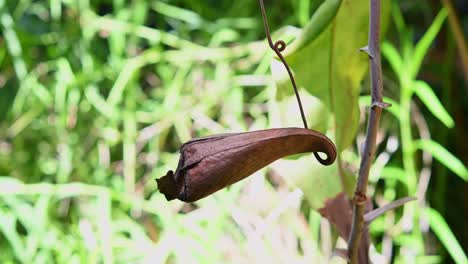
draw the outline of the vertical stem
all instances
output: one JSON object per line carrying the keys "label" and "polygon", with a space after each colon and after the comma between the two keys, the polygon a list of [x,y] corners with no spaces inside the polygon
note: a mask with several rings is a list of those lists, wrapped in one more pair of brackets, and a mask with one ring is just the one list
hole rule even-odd
{"label": "vertical stem", "polygon": [[382,109],[384,105],[382,101],[383,92],[380,45],[380,34],[381,0],[370,0],[370,11],[369,32],[368,49],[370,69],[372,106],[371,105],[364,148],[362,154],[358,178],[353,199],[354,206],[353,211],[353,218],[352,227],[348,242],[348,252],[350,263],[358,263],[358,251],[364,227],[364,216],[365,206],[367,199],[366,195],[370,168],[375,155],[377,133]]}
{"label": "vertical stem", "polygon": [[411,102],[412,92],[407,81],[401,84],[402,87],[400,103],[400,128],[403,159],[403,166],[405,171],[409,173],[407,176],[407,181],[408,191],[410,195],[416,192],[417,179],[416,178],[416,170],[413,158],[414,150],[412,137],[411,120]]}
{"label": "vertical stem", "polygon": [[[411,120],[411,98],[412,96],[411,83],[405,75],[400,84],[402,88],[400,97],[400,132],[401,136],[402,158],[404,171],[406,172],[406,182],[408,189],[408,194],[412,194],[416,193],[417,185],[417,175],[414,157],[414,151],[412,135]],[[403,231],[408,232],[412,231],[416,235],[417,230],[414,225],[416,209],[415,204],[405,204],[402,221],[402,225]]]}

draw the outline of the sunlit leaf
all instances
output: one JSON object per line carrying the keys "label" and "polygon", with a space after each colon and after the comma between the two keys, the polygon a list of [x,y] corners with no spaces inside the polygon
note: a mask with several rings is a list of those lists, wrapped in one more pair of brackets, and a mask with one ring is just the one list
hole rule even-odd
{"label": "sunlit leaf", "polygon": [[418,43],[415,48],[413,55],[411,59],[410,69],[409,70],[410,76],[416,76],[420,69],[421,64],[424,58],[425,57],[430,46],[437,35],[444,22],[446,17],[447,17],[447,13],[446,9],[442,9],[434,20],[432,24],[425,34]]}
{"label": "sunlit leaf", "polygon": [[[329,127],[330,117],[327,107],[319,100],[303,89],[300,94],[309,128],[325,133]],[[275,106],[272,110],[272,118],[275,117],[279,123],[274,122],[273,125],[283,127],[290,127],[299,126],[301,123],[299,116],[298,117],[299,111],[296,97],[293,95],[286,96],[278,96],[274,102]]]}
{"label": "sunlit leaf", "polygon": [[326,0],[328,1],[323,1],[304,28],[302,33],[296,42],[294,42],[294,46],[287,52],[296,52],[312,42],[326,29],[336,15],[338,11],[341,4],[342,0]]}
{"label": "sunlit leaf", "polygon": [[336,163],[330,166],[320,166],[314,159],[313,155],[307,155],[295,160],[282,159],[270,165],[273,170],[281,175],[284,175],[285,180],[298,187],[303,191],[306,198],[313,208],[317,209],[323,207],[325,202],[328,198],[333,197],[341,191],[341,185],[338,174]]}

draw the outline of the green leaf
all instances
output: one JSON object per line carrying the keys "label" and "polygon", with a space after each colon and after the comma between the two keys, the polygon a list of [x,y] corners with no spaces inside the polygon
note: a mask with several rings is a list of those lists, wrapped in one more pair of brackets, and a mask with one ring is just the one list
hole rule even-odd
{"label": "green leaf", "polygon": [[[291,185],[296,186],[302,190],[306,199],[313,209],[319,209],[324,207],[327,200],[334,197],[339,193],[343,191],[338,169],[336,162],[329,166],[323,166],[319,164],[313,155],[304,155],[296,159],[281,159],[270,165],[269,167],[279,174],[285,176],[284,179]],[[355,183],[355,179],[347,168],[343,168],[343,173],[345,174],[344,191],[348,196],[353,194]]]}
{"label": "green leaf", "polygon": [[[301,118],[296,96],[293,92],[293,88],[290,82],[289,75],[281,62],[272,59],[270,67],[272,72],[272,76],[277,80],[276,85],[269,88],[268,97],[269,102],[268,104],[269,120],[270,126],[277,127],[295,127],[302,126]],[[307,91],[300,88],[299,93],[309,128],[325,133],[329,127],[331,116],[326,105],[316,97],[312,95]]]}
{"label": "green leaf", "polygon": [[342,0],[327,0],[322,3],[318,8],[309,21],[305,26],[302,33],[298,39],[298,40],[294,42],[293,47],[288,51],[291,53],[296,52],[303,48],[317,38],[327,27],[331,23],[333,19],[336,15],[341,4]]}
{"label": "green leaf", "polygon": [[415,93],[422,101],[432,114],[436,117],[448,127],[451,128],[454,126],[454,121],[437,97],[430,86],[424,81],[415,81],[412,89]]}
{"label": "green leaf", "polygon": [[461,177],[464,181],[468,181],[468,170],[459,159],[449,152],[442,146],[438,143],[434,141],[430,140],[417,140],[415,143],[415,147],[424,151],[430,152],[432,156],[449,169],[456,174]]}
{"label": "green leaf", "polygon": [[429,217],[429,223],[431,228],[437,237],[444,246],[450,255],[457,264],[467,264],[468,262],[467,256],[465,254],[463,249],[457,240],[446,221],[444,219],[437,211],[431,208],[426,208],[426,212]]}
{"label": "green leaf", "polygon": [[[301,38],[312,40],[301,49],[287,55],[287,59],[295,74],[298,85],[306,90],[323,102],[334,116],[335,142],[340,152],[353,142],[358,127],[359,115],[358,100],[361,82],[365,76],[368,68],[368,57],[357,52],[361,47],[366,46],[368,35],[367,31],[369,10],[368,1],[364,0],[357,0],[352,3],[343,2],[333,22],[316,37],[312,38],[304,36]],[[383,1],[383,22],[388,21],[389,1]],[[303,34],[311,34],[304,30]]]}
{"label": "green leaf", "polygon": [[431,44],[437,35],[439,31],[442,26],[444,21],[447,16],[447,9],[442,9],[436,17],[430,27],[415,47],[413,55],[411,61],[409,72],[411,77],[415,77],[419,71],[422,62]]}
{"label": "green leaf", "polygon": [[323,207],[327,199],[333,197],[341,191],[341,185],[336,163],[330,166],[321,166],[312,155],[307,155],[295,160],[286,159],[282,159],[270,165],[270,168],[274,169],[275,172],[285,176],[284,179],[301,189],[312,208],[317,209]]}
{"label": "green leaf", "polygon": [[[296,97],[293,95],[284,96],[278,91],[275,99],[270,102],[271,106],[270,111],[270,123],[276,127],[298,127],[301,123],[301,119]],[[327,107],[317,98],[304,90],[299,91],[299,92],[309,128],[325,133],[327,131],[330,117]]]}
{"label": "green leaf", "polygon": [[[301,26],[305,26],[307,23],[309,19],[310,15],[310,7],[311,1],[307,0],[300,0],[295,9],[296,9],[298,19]],[[293,3],[295,2],[294,0]]]}

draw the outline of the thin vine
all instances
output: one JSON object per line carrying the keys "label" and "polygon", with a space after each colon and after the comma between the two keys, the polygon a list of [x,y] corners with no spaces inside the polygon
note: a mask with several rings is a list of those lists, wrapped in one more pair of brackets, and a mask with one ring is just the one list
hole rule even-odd
{"label": "thin vine", "polygon": [[[295,94],[298,104],[302,119],[303,123],[305,129],[308,129],[308,125],[306,119],[302,104],[294,76],[289,66],[281,52],[285,50],[287,45],[283,40],[279,40],[275,42],[272,40],[267,17],[264,5],[263,0],[259,0],[259,2],[263,19],[264,26],[268,43],[270,47],[276,54],[279,58],[285,67],[287,71],[294,89]],[[317,152],[314,152],[314,155],[319,162],[323,164],[325,160],[319,156]]]}

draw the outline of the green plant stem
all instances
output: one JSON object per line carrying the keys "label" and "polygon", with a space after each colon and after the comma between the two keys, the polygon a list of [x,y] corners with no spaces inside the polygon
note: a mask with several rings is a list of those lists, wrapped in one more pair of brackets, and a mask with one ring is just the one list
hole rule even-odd
{"label": "green plant stem", "polygon": [[371,95],[372,99],[364,148],[362,152],[362,156],[357,183],[353,199],[353,219],[351,231],[348,242],[348,255],[351,264],[358,263],[358,255],[361,239],[365,225],[364,218],[365,207],[367,200],[367,188],[370,168],[375,155],[376,145],[376,140],[382,109],[383,88],[382,77],[380,42],[381,0],[370,0],[370,12],[368,49],[371,81]]}
{"label": "green plant stem", "polygon": [[416,170],[413,158],[414,150],[412,138],[411,121],[411,99],[412,93],[408,83],[402,83],[402,90],[400,102],[400,129],[402,146],[403,160],[403,165],[404,169],[407,173],[407,183],[409,192],[408,196],[414,194],[416,190]]}
{"label": "green plant stem", "polygon": [[[400,101],[400,129],[402,153],[403,167],[406,174],[408,193],[409,196],[415,194],[417,190],[417,174],[414,159],[414,151],[411,123],[411,99],[412,95],[411,84],[404,76],[401,85],[402,86]],[[404,205],[404,210],[403,214],[404,216],[403,227],[404,231],[412,231],[420,240],[421,238],[418,234],[420,234],[419,230],[413,227],[416,212],[417,215],[416,204],[414,203],[409,203]]]}

